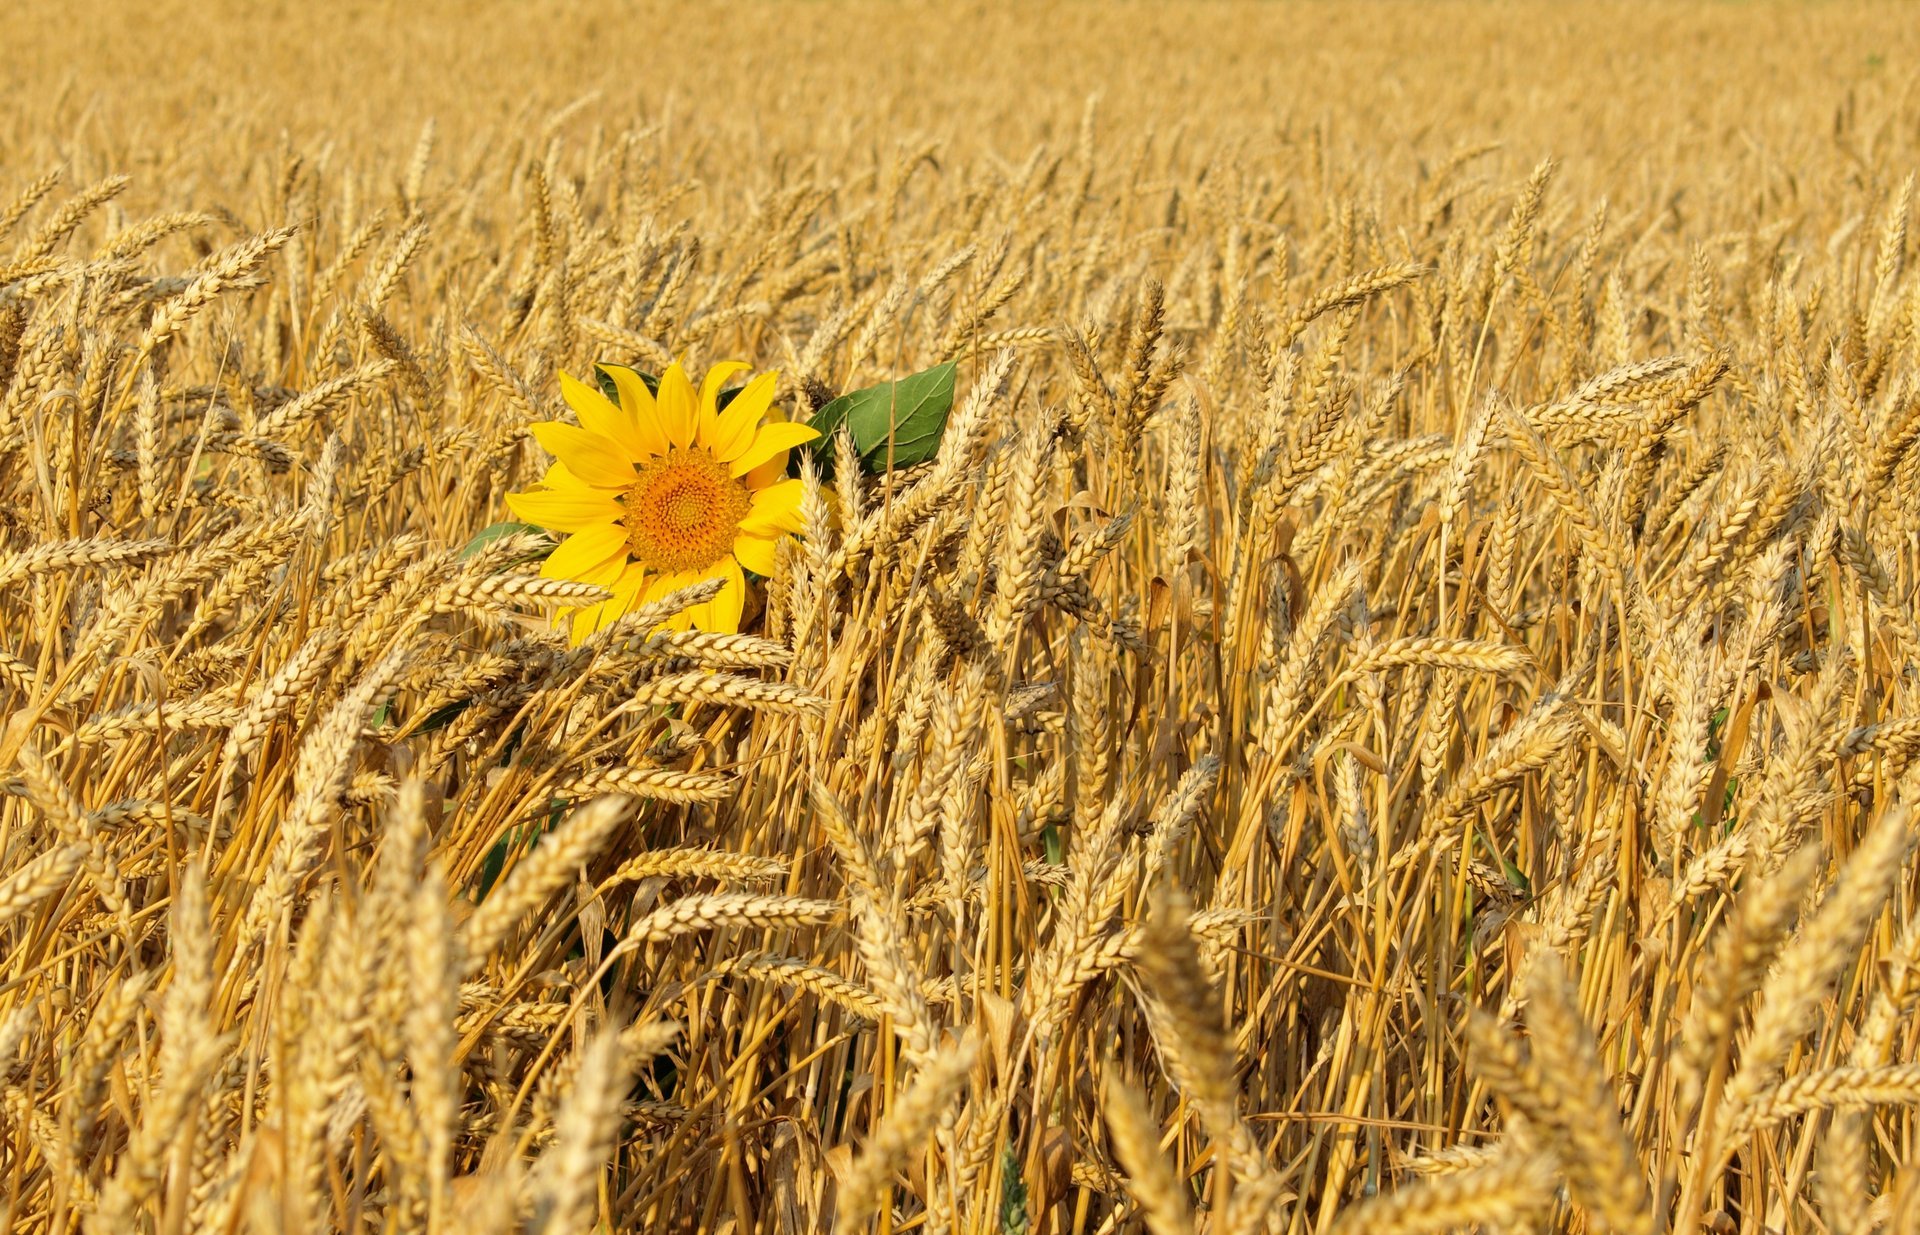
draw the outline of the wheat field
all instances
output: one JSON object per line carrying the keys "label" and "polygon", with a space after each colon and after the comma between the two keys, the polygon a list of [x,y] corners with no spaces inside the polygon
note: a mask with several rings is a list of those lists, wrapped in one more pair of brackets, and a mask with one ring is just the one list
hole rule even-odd
{"label": "wheat field", "polygon": [[[1908,227],[1920,154],[1920,25],[1898,6],[1839,3],[907,4],[339,3],[26,1],[0,14],[0,1142],[3,1229],[26,1232],[1031,1232],[1920,1232],[1920,821],[1920,287]],[[594,589],[538,575],[539,536],[482,536],[548,462],[526,426],[566,415],[558,375],[674,361],[776,370],[786,411],[952,360],[959,390],[933,461],[868,470],[844,437],[802,465],[804,531],[751,594],[740,634],[660,628],[701,594],[669,596],[573,647],[555,612]]]}

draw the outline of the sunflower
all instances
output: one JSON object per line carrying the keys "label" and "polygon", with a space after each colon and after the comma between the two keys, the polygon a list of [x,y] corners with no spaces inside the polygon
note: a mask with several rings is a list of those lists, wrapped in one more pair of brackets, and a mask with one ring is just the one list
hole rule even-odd
{"label": "sunflower", "polygon": [[592,583],[613,592],[609,601],[570,611],[573,645],[633,608],[707,579],[724,582],[717,596],[678,615],[670,625],[716,632],[738,631],[745,597],[744,570],[770,576],[779,539],[803,528],[799,510],[803,482],[785,477],[789,450],[820,436],[811,426],[769,418],[777,374],[768,371],[751,379],[722,410],[718,405],[722,385],[750,366],[728,361],[708,369],[697,396],[678,361],[660,376],[656,395],[630,367],[599,365],[618,391],[617,403],[591,385],[561,374],[562,393],[580,424],[551,421],[532,424],[533,437],[556,459],[535,489],[506,495],[509,508],[522,520],[565,536],[540,570],[544,576]]}

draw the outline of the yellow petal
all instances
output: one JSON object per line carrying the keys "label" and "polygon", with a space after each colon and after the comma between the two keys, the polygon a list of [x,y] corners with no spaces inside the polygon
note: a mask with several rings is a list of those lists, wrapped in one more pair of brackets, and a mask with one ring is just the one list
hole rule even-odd
{"label": "yellow petal", "polygon": [[590,633],[588,624],[594,620],[593,610],[598,606],[588,606],[579,608],[563,608],[557,611],[551,624],[557,628],[564,628],[568,632],[568,648],[578,647]]}
{"label": "yellow petal", "polygon": [[635,561],[627,563],[618,579],[607,585],[614,594],[608,621],[612,621],[624,616],[639,605],[641,596],[648,582],[648,571],[644,563]]}
{"label": "yellow petal", "polygon": [[714,419],[720,414],[717,405],[718,396],[725,382],[737,374],[750,368],[746,362],[734,360],[720,362],[710,367],[703,379],[699,400],[699,407],[704,419]]}
{"label": "yellow petal", "polygon": [[597,388],[581,381],[563,371],[559,374],[563,398],[576,414],[584,418],[590,416],[603,421],[618,414],[619,409]]}
{"label": "yellow petal", "polygon": [[632,609],[645,582],[645,566],[637,562],[625,562],[623,558],[616,562],[609,578],[591,580],[615,593],[608,601],[571,611],[569,646],[576,646],[594,633],[610,626]]}
{"label": "yellow petal", "polygon": [[560,376],[563,396],[578,417],[582,427],[615,443],[629,459],[645,457],[645,451],[632,414],[608,400],[601,391],[562,372]]}
{"label": "yellow petal", "polygon": [[598,367],[612,378],[619,393],[621,408],[634,424],[634,443],[639,449],[636,460],[665,454],[670,445],[661,422],[657,403],[638,372],[627,366],[602,364]]}
{"label": "yellow petal", "polygon": [[577,646],[587,638],[610,625],[625,613],[629,598],[617,596],[609,600],[575,610],[572,614],[569,633],[569,646]]}
{"label": "yellow petal", "polygon": [[574,648],[584,641],[586,635],[582,625],[584,615],[587,611],[583,609],[562,609],[555,615],[555,624],[565,624],[568,631],[568,647]]}
{"label": "yellow petal", "polygon": [[507,504],[517,518],[534,525],[564,533],[579,533],[599,525],[617,523],[624,511],[605,491],[559,489],[506,494]]}
{"label": "yellow petal", "polygon": [[[713,607],[717,596],[692,606],[684,612],[692,628],[710,632],[718,632]],[[713,567],[692,573],[692,582],[699,583],[715,579],[726,579],[725,574],[717,562]],[[732,557],[721,559],[732,564]]]}
{"label": "yellow petal", "polygon": [[771,486],[786,476],[791,452],[783,449],[766,462],[748,472],[744,478],[751,490],[758,490]]}
{"label": "yellow petal", "polygon": [[614,441],[597,433],[560,422],[537,422],[530,427],[540,445],[565,464],[572,474],[591,486],[619,491],[634,483],[635,472],[628,453]]}
{"label": "yellow petal", "polygon": [[568,537],[550,554],[539,573],[548,578],[577,580],[606,587],[617,579],[626,562],[626,534],[624,529],[614,524],[602,524]]}
{"label": "yellow petal", "polygon": [[712,600],[701,606],[696,607],[695,622],[701,629],[716,633],[738,633],[745,600],[745,580],[738,562],[731,556],[725,556],[705,573],[704,578],[721,578],[724,582],[721,590]]}
{"label": "yellow petal", "polygon": [[647,584],[642,595],[642,603],[651,604],[662,599],[673,591],[691,584],[695,577],[689,572],[670,572],[657,575]]}
{"label": "yellow petal", "polygon": [[[698,572],[680,571],[655,576],[647,584],[641,598],[642,604],[651,604],[662,599],[675,592],[699,582],[702,577]],[[687,609],[662,624],[665,629],[682,630],[687,629],[690,623]]]}
{"label": "yellow petal", "polygon": [[599,493],[604,497],[604,492],[596,489],[577,476],[563,463],[556,461],[549,465],[540,482],[545,488],[583,493]]}
{"label": "yellow petal", "polygon": [[730,475],[740,477],[769,460],[778,453],[819,438],[819,431],[808,425],[795,422],[780,422],[762,426],[751,445],[729,462]]}
{"label": "yellow petal", "polygon": [[746,569],[764,577],[771,577],[775,572],[777,560],[777,539],[743,534],[736,537],[733,548],[733,555]]}
{"label": "yellow petal", "polygon": [[681,365],[676,360],[660,378],[657,399],[658,410],[664,433],[672,446],[689,447],[695,443],[698,410],[693,390]]}
{"label": "yellow petal", "polygon": [[805,485],[800,479],[787,479],[756,491],[753,495],[749,512],[739,526],[740,535],[768,537],[785,532],[798,532],[804,530],[804,521],[799,513]]}
{"label": "yellow petal", "polygon": [[716,458],[722,461],[731,461],[751,445],[756,435],[755,431],[770,407],[777,384],[777,374],[770,372],[758,375],[748,383],[719,415],[709,441]]}

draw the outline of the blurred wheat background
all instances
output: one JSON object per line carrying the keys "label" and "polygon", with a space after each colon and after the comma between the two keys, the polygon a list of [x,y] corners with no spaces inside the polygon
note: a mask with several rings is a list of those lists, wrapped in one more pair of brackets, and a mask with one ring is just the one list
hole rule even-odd
{"label": "blurred wheat background", "polygon": [[[1900,4],[645,5],[25,1],[0,12],[0,1207],[17,1231],[1327,1232],[1512,1231],[1920,1232],[1920,903],[1910,769],[1920,748],[1920,294],[1908,226],[1920,146],[1920,23]],[[545,465],[524,425],[563,414],[556,373],[676,358],[778,369],[787,407],[954,359],[961,389],[938,461],[905,472],[810,481],[807,530],[731,637],[626,624],[570,650],[522,535],[464,548]]]}

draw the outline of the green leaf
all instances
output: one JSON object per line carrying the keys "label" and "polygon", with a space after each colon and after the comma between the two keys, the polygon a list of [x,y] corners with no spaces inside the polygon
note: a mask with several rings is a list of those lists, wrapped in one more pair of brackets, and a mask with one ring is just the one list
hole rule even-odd
{"label": "green leaf", "polygon": [[495,884],[504,870],[506,856],[510,846],[503,840],[491,847],[484,856],[479,878],[475,901],[484,900]]}
{"label": "green leaf", "polygon": [[809,423],[822,433],[822,449],[816,452],[820,461],[830,461],[831,450],[825,445],[844,424],[868,472],[875,474],[927,461],[937,454],[954,398],[956,364],[951,362],[894,381],[842,394],[819,409]]}
{"label": "green leaf", "polygon": [[1013,1141],[1009,1140],[1003,1148],[1002,1161],[1002,1191],[999,1229],[1009,1235],[1026,1235],[1029,1229],[1028,1196],[1021,1170],[1019,1157]]}
{"label": "green leaf", "polygon": [[531,830],[536,836],[538,824],[531,827],[513,826],[508,828],[488,850],[484,856],[478,880],[475,898],[476,902],[484,900],[503,874],[507,859],[512,852],[524,843]]}
{"label": "green leaf", "polygon": [[504,537],[520,533],[537,533],[542,530],[529,524],[513,521],[504,521],[490,525],[479,532],[460,550],[458,557],[463,560],[473,557],[493,542]]}
{"label": "green leaf", "polygon": [[419,725],[414,729],[414,733],[419,734],[429,733],[444,728],[471,706],[474,700],[470,697],[456,700],[443,706],[432,713]]}
{"label": "green leaf", "polygon": [[509,827],[484,855],[478,880],[475,898],[476,903],[485,899],[496,884],[504,871],[507,858],[517,849],[531,850],[541,836],[557,828],[570,804],[567,799],[554,798],[550,800],[547,821]]}

